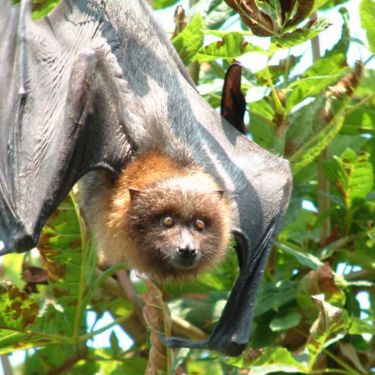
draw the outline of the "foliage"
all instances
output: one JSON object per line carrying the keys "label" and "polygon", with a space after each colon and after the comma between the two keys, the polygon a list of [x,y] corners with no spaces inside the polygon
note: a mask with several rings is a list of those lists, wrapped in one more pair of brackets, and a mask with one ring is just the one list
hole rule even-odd
{"label": "foliage", "polygon": [[[239,58],[251,67],[251,59],[262,59],[267,63],[257,72],[244,68],[242,87],[248,101],[248,135],[260,145],[289,159],[293,168],[294,186],[289,209],[271,254],[257,300],[253,332],[248,348],[241,357],[231,358],[205,351],[183,349],[175,353],[174,366],[191,374],[258,374],[281,373],[316,374],[375,374],[375,306],[374,293],[375,271],[375,192],[374,188],[375,142],[375,71],[367,64],[348,65],[349,48],[355,43],[366,45],[374,53],[374,2],[370,0],[330,1],[326,0],[304,1],[247,1],[249,14],[240,13],[244,24],[240,23],[238,14],[221,0],[197,0],[187,13],[190,19],[185,29],[174,38],[173,43],[186,64],[192,64],[198,73],[198,88],[212,106],[219,107],[223,76],[229,64]],[[8,255],[1,264],[2,282],[0,289],[0,352],[3,356],[16,350],[33,348],[16,371],[23,374],[97,374],[142,374],[147,364],[147,341],[144,330],[139,324],[134,306],[114,291],[112,275],[119,267],[100,274],[95,271],[94,250],[87,240],[71,195],[58,209],[44,230],[37,256]],[[188,284],[167,284],[163,289],[172,317],[172,329],[179,327],[178,322],[191,325],[183,332],[194,339],[209,332],[218,318],[238,271],[235,255],[231,254],[225,263],[212,272]],[[299,51],[316,51],[316,38],[326,38],[330,23],[324,17],[338,12],[338,4],[354,2],[359,9],[361,22],[368,39],[359,41],[356,35],[350,35],[348,24],[349,15],[343,8],[341,36],[334,46],[309,62]],[[121,326],[135,342],[125,350],[114,332],[108,343],[93,346],[89,340],[113,326]],[[109,311],[115,321],[97,330],[87,322],[90,311],[98,317]],[[42,17],[57,1],[37,1],[34,17]],[[158,9],[177,4],[176,0],[154,0],[153,5]],[[142,279],[134,282],[138,294],[147,289]],[[316,10],[319,16],[317,20],[309,18]],[[252,32],[264,37],[254,38]],[[330,187],[322,188],[327,180]],[[234,25],[230,30],[224,25]]]}

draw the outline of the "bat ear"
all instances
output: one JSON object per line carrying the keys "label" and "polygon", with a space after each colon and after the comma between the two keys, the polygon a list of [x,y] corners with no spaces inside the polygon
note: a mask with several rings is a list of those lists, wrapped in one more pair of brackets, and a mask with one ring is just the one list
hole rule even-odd
{"label": "bat ear", "polygon": [[221,103],[221,115],[239,131],[244,134],[246,134],[246,132],[244,120],[244,116],[246,108],[246,103],[245,98],[241,90],[241,78],[242,68],[240,64],[236,63],[231,65],[228,69],[225,77]]}
{"label": "bat ear", "polygon": [[142,191],[137,189],[131,188],[127,189],[129,190],[130,200],[134,200],[141,192]]}

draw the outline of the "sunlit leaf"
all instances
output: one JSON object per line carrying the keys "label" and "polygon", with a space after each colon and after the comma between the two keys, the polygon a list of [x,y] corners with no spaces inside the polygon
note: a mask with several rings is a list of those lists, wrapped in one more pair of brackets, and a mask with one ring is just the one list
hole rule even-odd
{"label": "sunlit leaf", "polygon": [[278,242],[276,243],[279,248],[284,252],[292,256],[302,265],[314,270],[323,265],[323,264],[318,258],[313,255],[308,253],[304,253],[296,249],[290,244],[283,242]]}
{"label": "sunlit leaf", "polygon": [[310,23],[289,33],[286,33],[281,36],[276,36],[272,37],[271,49],[278,50],[276,49],[291,48],[312,39],[328,28],[331,25],[327,19],[321,18],[312,24]]}
{"label": "sunlit leaf", "polygon": [[183,30],[183,31],[176,36],[173,40],[173,44],[177,51],[179,52],[180,56],[186,65],[192,62],[194,58],[203,44],[204,37],[203,30],[204,26],[202,18],[198,13]]}
{"label": "sunlit leaf", "polygon": [[170,6],[174,5],[179,1],[177,0],[153,0],[152,5],[154,9],[161,9]]}
{"label": "sunlit leaf", "polygon": [[348,208],[352,207],[354,201],[360,199],[364,199],[372,190],[374,182],[374,173],[372,165],[369,161],[369,155],[367,154],[357,155],[352,149],[348,149],[339,157],[336,156],[331,162],[326,162],[326,171],[327,175],[336,186],[342,196]]}
{"label": "sunlit leaf", "polygon": [[200,49],[194,60],[201,63],[219,59],[232,60],[248,52],[252,52],[257,51],[261,53],[262,49],[247,42],[242,34],[238,32],[230,32],[226,33],[220,33],[216,35],[221,35],[221,40],[212,43]]}
{"label": "sunlit leaf", "polygon": [[347,70],[346,63],[346,53],[349,47],[350,36],[348,24],[348,16],[346,11],[342,11],[343,24],[342,26],[341,37],[331,50],[327,51],[324,56],[319,59],[311,66],[295,81],[290,84],[286,91],[291,93],[287,97],[287,104],[286,106],[287,112],[291,111],[294,106],[306,98],[320,94],[325,89],[336,82]]}
{"label": "sunlit leaf", "polygon": [[366,333],[370,334],[375,335],[375,328],[371,321],[366,320],[362,320],[354,317],[351,317],[351,322],[350,326],[349,331],[352,334],[366,334]]}
{"label": "sunlit leaf", "polygon": [[375,32],[374,28],[375,20],[375,5],[374,1],[370,0],[361,0],[360,9],[360,17],[362,26],[366,31],[368,43],[371,51],[375,54]]}
{"label": "sunlit leaf", "polygon": [[34,0],[32,3],[32,8],[33,10],[32,15],[34,19],[40,19],[44,17],[50,13],[58,4],[61,0]]}
{"label": "sunlit leaf", "polygon": [[81,228],[76,209],[71,198],[68,198],[55,212],[43,230],[43,233],[39,242],[39,247],[45,259],[51,287],[56,298],[59,304],[63,306],[65,314],[70,317],[72,325],[71,330],[71,334],[78,335],[78,330],[82,329],[81,322],[83,318],[84,304],[84,299],[88,289],[92,284],[95,268],[96,259],[93,247],[83,243],[82,240]]}
{"label": "sunlit leaf", "polygon": [[320,131],[312,137],[311,137],[309,141],[296,152],[293,155],[290,159],[292,166],[293,173],[296,174],[309,164],[315,160],[318,156],[329,144],[333,139],[339,132],[343,126],[344,118],[343,113],[337,114],[335,118],[326,126]]}
{"label": "sunlit leaf", "polygon": [[291,353],[286,348],[278,347],[266,348],[261,357],[252,361],[247,361],[242,358],[237,359],[233,358],[228,362],[236,367],[245,368],[251,368],[251,374],[262,375],[278,372],[279,373],[308,373],[308,369],[306,365],[306,359],[302,355],[299,359]]}

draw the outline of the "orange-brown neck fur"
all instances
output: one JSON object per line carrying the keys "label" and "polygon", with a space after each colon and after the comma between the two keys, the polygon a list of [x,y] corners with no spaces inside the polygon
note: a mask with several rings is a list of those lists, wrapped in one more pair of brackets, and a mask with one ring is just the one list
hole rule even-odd
{"label": "orange-brown neck fur", "polygon": [[[85,217],[98,242],[100,263],[112,265],[122,262],[127,262],[129,266],[156,279],[181,278],[190,277],[213,266],[223,259],[229,242],[232,216],[231,202],[214,179],[201,168],[193,163],[181,165],[166,155],[156,151],[142,154],[126,166],[116,181],[110,184],[103,172],[99,172],[99,186],[91,187],[87,193],[84,204]],[[194,257],[185,262],[184,249],[194,248]],[[167,228],[163,226],[165,217],[172,218],[173,225]]]}

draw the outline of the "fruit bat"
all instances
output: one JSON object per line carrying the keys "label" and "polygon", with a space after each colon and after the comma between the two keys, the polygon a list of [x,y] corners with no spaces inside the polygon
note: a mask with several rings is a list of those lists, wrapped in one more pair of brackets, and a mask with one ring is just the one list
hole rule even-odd
{"label": "fruit bat", "polygon": [[32,20],[29,0],[22,0],[20,6],[13,6],[9,0],[0,0],[0,203],[0,237],[3,242],[2,254],[27,251],[36,245],[42,228],[47,219],[77,181],[90,170],[103,169],[116,176],[133,155],[142,139],[148,135],[152,123],[162,124],[168,135],[165,147],[168,153],[168,143],[177,140],[185,144],[201,166],[232,193],[235,206],[235,227],[233,231],[240,268],[239,275],[220,318],[209,338],[203,341],[192,341],[174,337],[163,337],[165,344],[174,347],[206,348],[219,351],[229,355],[239,355],[247,345],[250,335],[256,294],[271,244],[288,204],[291,185],[291,175],[288,162],[271,154],[250,140],[222,117],[199,95],[168,38],[156,22],[148,5],[142,0],[62,0],[49,16],[39,21]]}

